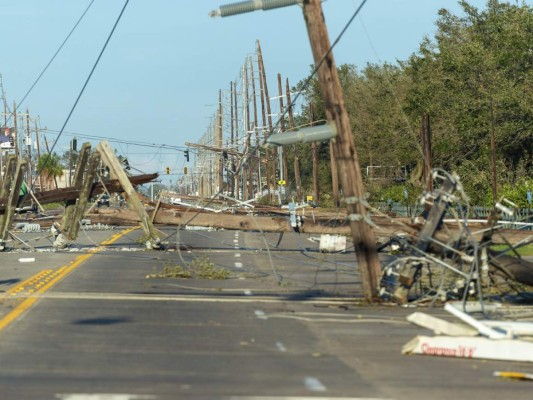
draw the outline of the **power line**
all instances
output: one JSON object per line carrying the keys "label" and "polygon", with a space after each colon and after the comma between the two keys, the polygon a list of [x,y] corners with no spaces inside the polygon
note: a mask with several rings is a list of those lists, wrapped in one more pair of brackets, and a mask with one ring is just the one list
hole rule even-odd
{"label": "power line", "polygon": [[[24,102],[27,97],[45,73],[54,60],[78,26],[88,11],[91,7],[95,0],[92,0],[87,7],[73,27],[60,46],[41,72],[26,93],[21,100],[17,102],[17,108],[21,106]],[[12,116],[11,114],[7,120],[9,122]],[[5,102],[5,96],[4,99]]]}
{"label": "power line", "polygon": [[[50,154],[52,154],[54,149],[73,113],[92,76],[107,46],[122,16],[130,0],[126,0],[122,9],[116,20],[114,25],[109,35],[92,68],[80,92],[69,113],[50,150]],[[46,165],[46,164],[52,157],[48,157],[45,163],[41,169],[37,174],[31,186],[33,188],[35,182],[38,177]]]}
{"label": "power line", "polygon": [[[154,143],[139,141],[125,140],[104,136],[84,134],[85,133],[80,133],[63,131],[63,135],[67,136],[98,140],[106,140],[110,142],[137,146],[144,147],[148,147],[164,149],[184,151],[183,150],[187,148],[184,146],[178,146],[163,144]],[[42,131],[47,132],[53,134],[58,134],[61,132],[57,130],[47,129],[39,129]]]}
{"label": "power line", "polygon": [[329,48],[327,52],[323,55],[321,59],[315,66],[310,76],[306,80],[302,86],[302,89],[297,94],[291,102],[286,108],[269,134],[272,134],[275,130],[281,123],[287,114],[289,109],[294,108],[298,99],[309,85],[311,81],[318,71],[318,70],[324,62],[329,54],[333,51],[334,48],[338,43],[349,27],[353,22],[367,1],[368,0],[362,0],[362,1],[344,27]]}

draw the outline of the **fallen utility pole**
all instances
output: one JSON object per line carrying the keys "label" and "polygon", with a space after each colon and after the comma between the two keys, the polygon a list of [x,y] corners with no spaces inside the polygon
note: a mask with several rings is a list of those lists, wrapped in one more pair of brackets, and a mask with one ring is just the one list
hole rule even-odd
{"label": "fallen utility pole", "polygon": [[139,217],[140,223],[144,233],[146,241],[145,242],[147,248],[160,248],[160,240],[154,227],[148,215],[135,190],[128,178],[115,154],[107,141],[103,141],[98,144],[97,149],[101,156],[103,163],[109,167],[111,176],[118,179],[126,195],[126,201],[129,207],[136,212]]}
{"label": "fallen utility pole", "polygon": [[79,192],[78,200],[67,200],[64,215],[61,223],[59,227],[59,234],[54,242],[54,247],[59,248],[63,248],[76,239],[80,228],[81,221],[85,213],[86,207],[91,194],[92,184],[94,180],[100,159],[100,154],[96,152],[91,153],[91,145],[88,143],[84,143],[80,152],[74,177],[74,186]]}
{"label": "fallen utility pole", "polygon": [[4,251],[6,241],[9,233],[9,229],[13,221],[15,213],[15,209],[18,203],[20,190],[22,185],[27,166],[27,161],[19,159],[17,162],[17,156],[10,156],[7,161],[4,178],[0,192],[0,196],[8,196],[8,199],[4,213],[0,215],[0,251]]}
{"label": "fallen utility pole", "polygon": [[[76,200],[80,195],[80,191],[75,188],[60,188],[42,192],[30,193],[39,204],[47,204],[71,200]],[[110,192],[123,191],[119,181],[115,179],[106,182],[105,185],[101,182],[99,183],[95,182],[91,182],[90,197],[106,192]],[[158,177],[158,173],[152,174],[145,174],[127,177],[133,186],[141,185],[153,181]],[[4,212],[8,201],[8,197],[0,197],[0,213]]]}

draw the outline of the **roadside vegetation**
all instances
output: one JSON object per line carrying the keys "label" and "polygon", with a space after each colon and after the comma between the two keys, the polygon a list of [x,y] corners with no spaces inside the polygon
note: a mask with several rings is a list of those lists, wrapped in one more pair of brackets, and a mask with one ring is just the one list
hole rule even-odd
{"label": "roadside vegetation", "polygon": [[[432,166],[459,173],[472,205],[490,206],[503,195],[521,207],[527,207],[527,190],[533,187],[533,7],[520,3],[489,0],[485,9],[478,9],[461,0],[463,15],[453,15],[444,8],[439,12],[435,37],[423,39],[417,52],[405,60],[393,64],[339,65],[338,69],[370,201],[404,201],[404,188],[414,199],[421,190],[422,168],[419,134],[422,116],[430,115],[433,149]],[[296,124],[302,126],[325,118],[318,82],[315,76],[305,93],[305,103]],[[325,142],[318,145],[320,206],[331,206],[331,172],[329,166],[329,145]],[[312,185],[312,157],[301,156],[309,153],[309,144],[299,145],[300,165],[303,184],[308,193]],[[495,152],[497,199],[492,196],[491,151],[491,134],[495,141]],[[300,90],[307,79],[303,79],[293,90]],[[289,162],[289,176],[293,177],[291,161]]]}

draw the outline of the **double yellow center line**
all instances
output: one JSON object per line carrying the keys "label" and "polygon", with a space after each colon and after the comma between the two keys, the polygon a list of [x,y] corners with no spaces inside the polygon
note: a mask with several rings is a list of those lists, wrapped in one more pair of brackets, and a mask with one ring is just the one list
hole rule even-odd
{"label": "double yellow center line", "polygon": [[[4,299],[16,298],[22,294],[33,295],[30,297],[24,297],[24,300],[20,303],[4,317],[0,321],[0,331],[8,326],[15,321],[37,301],[39,297],[38,295],[46,292],[63,279],[84,262],[103,249],[105,247],[101,246],[89,251],[89,253],[78,256],[74,260],[69,266],[63,266],[56,270],[44,270],[24,281],[6,292]],[[121,237],[138,228],[131,228],[118,233],[114,235],[108,240],[101,243],[101,245],[109,245],[113,243]]]}

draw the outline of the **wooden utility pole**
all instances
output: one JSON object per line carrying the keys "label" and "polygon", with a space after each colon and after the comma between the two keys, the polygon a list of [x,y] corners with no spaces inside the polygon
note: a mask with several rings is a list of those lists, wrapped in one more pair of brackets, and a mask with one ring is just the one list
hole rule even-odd
{"label": "wooden utility pole", "polygon": [[14,140],[15,150],[15,154],[18,158],[19,156],[18,136],[17,127],[17,116],[16,107],[16,103],[14,100],[13,105],[13,116],[14,130],[12,134]]}
{"label": "wooden utility pole", "polygon": [[[84,174],[89,157],[90,156],[91,146],[89,142],[83,144],[80,153],[76,169],[75,170],[73,180],[71,180],[75,189],[79,191],[81,190],[82,185],[84,178]],[[65,209],[61,225],[62,228],[66,228],[68,226],[72,223],[72,218],[71,214],[73,213],[74,207],[76,204],[76,199],[72,200],[67,200],[65,205]]]}
{"label": "wooden utility pole", "polygon": [[[318,146],[316,142],[312,142],[311,146],[312,152],[313,173],[312,176],[313,196],[313,200],[318,203],[320,199],[320,194],[318,182]],[[309,123],[311,127],[314,125],[315,114],[314,109],[314,105],[312,102],[310,105],[310,115],[309,117],[310,121]]]}
{"label": "wooden utility pole", "polygon": [[253,59],[254,58],[250,57],[250,66],[252,89],[253,108],[254,114],[254,120],[255,142],[255,148],[256,146],[255,155],[257,163],[257,190],[260,194],[262,190],[261,179],[261,159],[259,150],[260,140],[258,126],[258,118],[257,99],[255,81],[255,76],[253,63]]}
{"label": "wooden utility pole", "polygon": [[[41,156],[40,153],[40,149],[39,132],[37,122],[37,120],[35,120],[35,136],[36,144],[37,156],[36,171]],[[43,186],[42,173],[38,172],[39,181],[39,185],[40,191],[44,191]]]}
{"label": "wooden utility pole", "polygon": [[26,170],[27,162],[20,158],[16,161],[15,157],[9,157],[6,167],[6,172],[0,195],[7,195],[6,190],[8,190],[8,199],[4,214],[0,214],[0,249],[4,251],[9,229],[14,219],[16,208],[19,198],[20,191]]}
{"label": "wooden utility pole", "polygon": [[432,148],[431,139],[430,118],[428,113],[424,113],[422,117],[421,136],[421,141],[423,157],[423,183],[425,191],[432,191],[433,189],[431,174],[432,162]]}
{"label": "wooden utility pole", "polygon": [[[218,120],[218,124],[216,146],[222,149],[223,143],[222,139],[223,135],[223,117],[222,94],[222,90],[219,90],[219,101]],[[224,183],[223,179],[224,173],[224,158],[221,152],[218,156],[218,192],[224,191]]]}
{"label": "wooden utility pole", "polygon": [[[234,96],[233,87],[233,83],[234,82],[230,81],[230,138],[230,149],[234,150],[234,111],[233,100]],[[230,156],[230,168],[231,176],[232,177],[228,176],[228,183],[231,179],[230,189],[232,197],[235,197],[235,156]]]}
{"label": "wooden utility pole", "polygon": [[[245,133],[246,139],[246,150],[245,154],[246,162],[243,166],[244,176],[244,192],[246,193],[243,198],[246,200],[253,198],[253,179],[251,165],[251,129],[250,118],[249,95],[248,66],[248,62],[246,62],[244,66],[243,74],[244,96]],[[245,169],[248,168],[248,171]]]}
{"label": "wooden utility pole", "polygon": [[160,248],[160,240],[156,231],[143,205],[129,179],[108,142],[104,140],[98,144],[97,149],[100,154],[103,163],[109,167],[111,177],[118,179],[126,195],[126,200],[128,207],[135,211],[139,217],[144,234],[145,243],[147,248]]}
{"label": "wooden utility pole", "polygon": [[337,135],[333,148],[339,170],[341,171],[342,183],[358,265],[360,271],[365,298],[370,302],[377,297],[381,270],[377,252],[375,234],[370,225],[371,220],[365,206],[366,201],[360,166],[340,83],[338,74],[332,52],[320,0],[304,0],[303,10],[314,59],[316,65],[321,64],[318,70],[318,77],[325,108],[327,120],[336,125]]}
{"label": "wooden utility pole", "polygon": [[[280,127],[282,133],[286,131],[284,115],[285,108],[284,107],[282,81],[281,75],[279,72],[277,76],[278,82],[278,92],[280,107]],[[288,165],[286,153],[282,147],[279,147],[279,152],[281,152],[281,159],[282,171],[280,174],[280,179],[287,180],[288,174]]]}
{"label": "wooden utility pole", "polygon": [[[234,90],[233,92],[234,96],[233,100],[234,102],[234,116],[235,132],[234,149],[238,149],[239,143],[238,112],[237,87],[237,82],[233,82]],[[240,177],[240,171],[237,170],[235,160],[234,158],[233,168],[234,174],[234,186],[236,191],[234,195],[235,198],[239,199],[241,195],[240,182],[239,175]]]}
{"label": "wooden utility pole", "polygon": [[493,198],[493,202],[495,205],[498,201],[497,176],[496,167],[496,151],[495,136],[494,111],[493,100],[491,96],[490,105],[490,152],[491,172],[492,190]]}
{"label": "wooden utility pole", "polygon": [[329,144],[330,164],[331,169],[332,185],[332,190],[334,207],[339,208],[340,204],[339,183],[338,170],[342,168],[338,165],[337,158],[334,147],[335,145],[332,140]]}
{"label": "wooden utility pole", "polygon": [[248,158],[248,199],[253,199],[253,175],[253,166],[252,159],[253,155],[252,148],[252,132],[255,131],[255,125],[251,122],[250,111],[250,98],[249,89],[250,85],[248,64],[251,58],[247,58],[246,63],[246,100],[247,124],[248,130],[247,134]]}
{"label": "wooden utility pole", "polygon": [[28,108],[26,111],[26,135],[27,155],[27,159],[28,163],[27,170],[27,183],[31,185],[32,181],[32,173],[33,169],[32,164],[31,140],[30,127],[30,116]]}
{"label": "wooden utility pole", "polygon": [[[262,95],[262,102],[264,98],[264,102],[266,107],[266,113],[268,125],[268,130],[265,135],[264,139],[272,133],[273,126],[272,121],[270,101],[268,90],[268,87],[266,79],[266,74],[263,61],[262,53],[259,40],[256,41],[257,48],[258,60],[259,72],[263,90]],[[267,161],[266,174],[266,178],[269,194],[272,176],[272,171],[276,169],[275,150],[267,149],[266,154]]]}
{"label": "wooden utility pole", "polygon": [[[297,197],[298,201],[302,199],[302,188],[300,172],[299,159],[299,155],[297,146],[293,144],[292,148],[293,158],[293,165]],[[289,82],[288,77],[286,80],[286,94],[288,111],[289,119],[289,126],[291,130],[295,130],[295,123],[293,114],[293,110],[291,98]]]}

